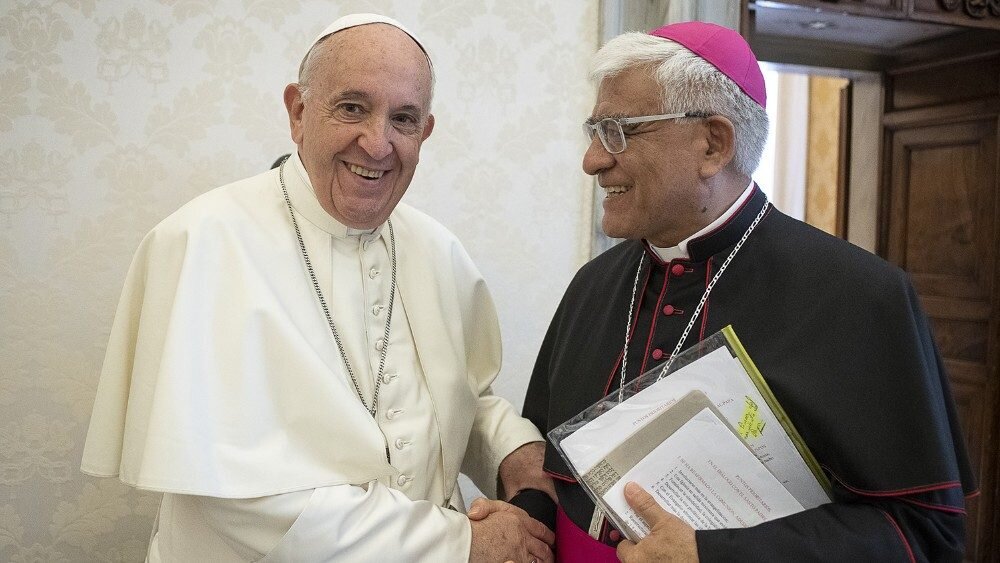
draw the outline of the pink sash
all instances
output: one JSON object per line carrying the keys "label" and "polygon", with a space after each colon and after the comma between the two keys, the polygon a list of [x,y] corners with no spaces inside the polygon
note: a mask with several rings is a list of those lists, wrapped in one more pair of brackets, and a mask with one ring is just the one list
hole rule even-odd
{"label": "pink sash", "polygon": [[556,540],[555,557],[556,563],[619,563],[615,549],[592,538],[584,531],[577,527],[565,513],[560,506],[557,510],[556,527],[555,532]]}

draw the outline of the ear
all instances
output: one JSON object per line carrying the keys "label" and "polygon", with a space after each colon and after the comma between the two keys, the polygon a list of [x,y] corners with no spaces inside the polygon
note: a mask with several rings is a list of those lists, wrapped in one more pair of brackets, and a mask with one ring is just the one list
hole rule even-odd
{"label": "ear", "polygon": [[421,142],[427,139],[430,135],[434,128],[435,120],[433,114],[429,114],[421,138]]}
{"label": "ear", "polygon": [[729,119],[720,115],[714,115],[704,119],[704,132],[707,145],[699,171],[703,178],[711,178],[726,168],[733,158],[735,153],[735,146],[736,138],[735,127]]}
{"label": "ear", "polygon": [[283,97],[284,103],[288,114],[291,138],[296,145],[301,145],[303,135],[302,124],[302,117],[304,109],[304,105],[299,84],[295,83],[291,83],[286,86],[284,90]]}

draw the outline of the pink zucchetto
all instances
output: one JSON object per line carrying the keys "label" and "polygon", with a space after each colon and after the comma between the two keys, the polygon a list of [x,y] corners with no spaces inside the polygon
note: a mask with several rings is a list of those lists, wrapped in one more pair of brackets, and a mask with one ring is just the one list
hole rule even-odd
{"label": "pink zucchetto", "polygon": [[752,99],[766,109],[766,91],[764,79],[758,62],[750,47],[741,35],[731,29],[711,23],[692,21],[667,25],[650,31],[650,35],[674,41],[683,46],[714,66],[733,81]]}

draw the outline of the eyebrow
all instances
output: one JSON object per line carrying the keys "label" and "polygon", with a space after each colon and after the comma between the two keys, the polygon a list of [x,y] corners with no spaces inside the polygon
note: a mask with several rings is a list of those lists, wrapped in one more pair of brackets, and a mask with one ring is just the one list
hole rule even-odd
{"label": "eyebrow", "polygon": [[348,91],[337,92],[333,94],[330,98],[331,101],[337,101],[345,99],[359,99],[368,100],[369,96],[365,92],[357,90],[346,90]]}
{"label": "eyebrow", "polygon": [[[371,96],[364,91],[356,90],[347,90],[345,91],[336,93],[330,97],[329,103],[333,103],[344,100],[357,100],[370,101]],[[393,110],[414,113],[419,117],[423,117],[425,111],[421,107],[415,104],[406,104]]]}
{"label": "eyebrow", "polygon": [[620,112],[615,113],[592,116],[586,119],[584,123],[591,125],[608,118],[615,119],[619,119],[629,117],[625,114]]}
{"label": "eyebrow", "polygon": [[407,104],[397,109],[397,111],[410,112],[414,114],[419,117],[423,117],[424,112],[422,108],[416,105],[411,104]]}

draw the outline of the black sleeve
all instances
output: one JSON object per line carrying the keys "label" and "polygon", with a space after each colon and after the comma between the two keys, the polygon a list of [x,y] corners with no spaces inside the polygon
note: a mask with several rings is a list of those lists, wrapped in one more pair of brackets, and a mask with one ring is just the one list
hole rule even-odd
{"label": "black sleeve", "polygon": [[546,493],[537,489],[526,489],[521,491],[510,499],[510,504],[523,509],[530,516],[548,527],[551,531],[555,532],[556,516],[556,502]]}
{"label": "black sleeve", "polygon": [[766,554],[768,561],[807,562],[838,562],[842,561],[882,563],[901,562],[924,562],[943,563],[961,561],[964,550],[965,515],[919,507],[901,500],[888,499],[877,503],[832,503],[749,528],[696,531],[699,558],[704,563],[733,561],[742,558],[749,561]]}

